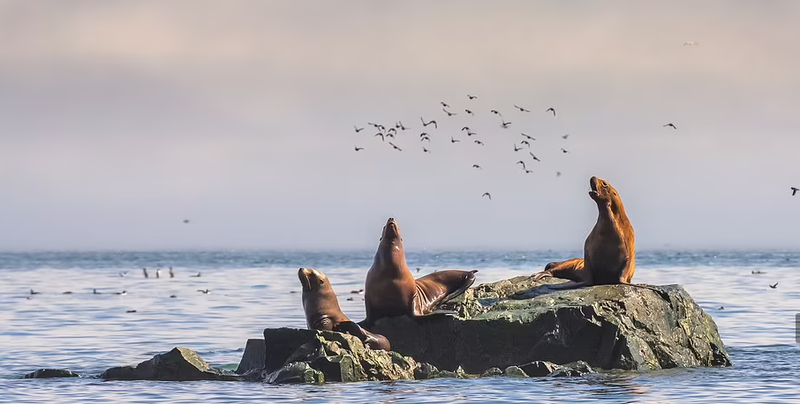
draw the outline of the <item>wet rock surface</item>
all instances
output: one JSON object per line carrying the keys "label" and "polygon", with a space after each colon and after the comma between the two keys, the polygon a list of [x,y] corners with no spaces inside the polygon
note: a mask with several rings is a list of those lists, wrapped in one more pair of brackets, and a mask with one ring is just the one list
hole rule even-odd
{"label": "wet rock surface", "polygon": [[135,366],[124,366],[111,368],[102,373],[99,378],[107,380],[152,380],[175,381],[210,380],[240,380],[240,376],[232,372],[213,368],[194,351],[187,348],[176,347],[167,353],[156,355],[152,359],[142,362]]}

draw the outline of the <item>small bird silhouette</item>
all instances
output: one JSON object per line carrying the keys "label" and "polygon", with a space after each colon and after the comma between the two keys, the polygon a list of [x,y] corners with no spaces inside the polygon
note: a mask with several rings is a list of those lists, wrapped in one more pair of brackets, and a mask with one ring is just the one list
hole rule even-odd
{"label": "small bird silhouette", "polygon": [[447,110],[443,108],[442,110],[450,117],[451,116],[457,115],[458,114],[453,112],[447,111]]}
{"label": "small bird silhouette", "polygon": [[124,272],[119,272],[119,276],[122,277],[123,277],[127,276],[128,272],[129,271],[122,271]]}
{"label": "small bird silhouette", "polygon": [[95,295],[102,294],[95,289],[97,288],[93,289],[93,293],[91,293]]}
{"label": "small bird silhouette", "polygon": [[126,313],[135,313],[138,311],[134,309],[135,310],[127,310]]}
{"label": "small bird silhouette", "polygon": [[451,135],[451,143],[455,143],[460,142],[460,140],[454,139]]}
{"label": "small bird silhouette", "polygon": [[441,105],[445,108],[450,108],[450,106],[448,104],[444,102],[440,102]]}
{"label": "small bird silhouette", "polygon": [[492,109],[490,112],[496,115],[497,115],[501,116],[500,112],[496,110]]}
{"label": "small bird silhouette", "polygon": [[364,127],[360,128],[358,128],[358,127],[354,125],[355,132],[358,133],[364,129]]}
{"label": "small bird silhouette", "polygon": [[477,134],[476,132],[468,131],[467,133],[467,137],[468,136],[478,135]]}
{"label": "small bird silhouette", "polygon": [[563,148],[561,148],[562,153],[566,153],[564,154],[570,153],[570,152]]}
{"label": "small bird silhouette", "polygon": [[673,123],[669,123],[661,126],[666,127],[672,127],[673,129],[677,129],[677,128]]}
{"label": "small bird silhouette", "polygon": [[430,121],[426,123],[424,119],[421,116],[421,120],[424,127],[426,127],[431,124],[433,124],[436,129],[438,129],[438,125],[436,121],[434,120],[430,120]]}
{"label": "small bird silhouette", "polygon": [[482,145],[483,147],[484,143],[479,140],[476,140],[473,142],[479,145]]}
{"label": "small bird silhouette", "polygon": [[525,169],[525,172],[526,174],[533,173],[533,170],[531,170]]}
{"label": "small bird silhouette", "polygon": [[521,160],[516,163],[517,164],[521,164],[523,168],[523,170],[527,170],[525,162],[522,160]]}
{"label": "small bird silhouette", "polygon": [[770,288],[775,289],[777,288],[778,282],[774,283],[776,284],[770,285],[769,286]]}
{"label": "small bird silhouette", "polygon": [[528,146],[529,149],[530,147],[530,143],[526,140],[524,140],[519,143],[524,144]]}
{"label": "small bird silhouette", "polygon": [[376,137],[381,137],[381,140],[384,141],[385,141],[385,135],[382,133],[380,132],[374,135]]}
{"label": "small bird silhouette", "polygon": [[567,139],[569,136],[569,134],[566,134],[562,136],[562,139]]}
{"label": "small bird silhouette", "polygon": [[424,147],[423,148],[423,152],[426,153],[430,153],[430,150],[429,150]]}
{"label": "small bird silhouette", "polygon": [[792,196],[795,196],[798,191],[800,191],[800,189],[796,187],[790,187],[790,188],[792,191]]}
{"label": "small bird silhouette", "polygon": [[764,274],[767,273],[760,270],[755,270],[750,272],[752,273],[750,274]]}
{"label": "small bird silhouette", "polygon": [[198,273],[195,275],[190,276],[192,277],[201,277],[201,273],[199,270]]}
{"label": "small bird silhouette", "polygon": [[70,291],[66,291],[61,294],[67,295],[70,295],[74,293]]}
{"label": "small bird silhouette", "polygon": [[535,141],[536,139],[534,137],[530,136],[525,133],[522,133],[520,134],[530,140],[534,140]]}
{"label": "small bird silhouette", "polygon": [[197,290],[198,292],[202,292],[204,294],[209,294],[210,292],[210,290],[208,289],[204,289],[206,290]]}
{"label": "small bird silhouette", "polygon": [[420,138],[420,141],[424,141],[427,140],[430,144],[430,137],[426,136]]}
{"label": "small bird silhouette", "polygon": [[557,171],[556,174],[557,177],[560,177],[561,176],[561,172],[559,171]]}
{"label": "small bird silhouette", "polygon": [[530,110],[526,109],[515,104],[514,105],[515,109],[516,108],[521,112],[530,112]]}
{"label": "small bird silhouette", "polygon": [[391,142],[387,142],[393,147],[393,149],[400,151],[402,151],[402,149],[396,145]]}
{"label": "small bird silhouette", "polygon": [[33,295],[40,294],[40,292],[36,292],[32,289],[30,289],[30,295]]}
{"label": "small bird silhouette", "polygon": [[462,127],[461,131],[465,131],[469,132],[470,130],[471,129],[467,126],[463,126],[465,127]]}
{"label": "small bird silhouette", "polygon": [[146,268],[142,268],[143,274],[145,278],[148,278],[149,276],[147,271]]}
{"label": "small bird silhouette", "polygon": [[473,115],[474,117],[474,113],[471,110],[467,109],[465,109],[465,112],[470,115]]}
{"label": "small bird silhouette", "polygon": [[721,306],[717,309],[720,310],[724,310],[724,306]]}
{"label": "small bird silhouette", "polygon": [[490,201],[492,199],[491,194],[488,192],[484,192],[486,193],[482,194],[482,197],[488,197]]}
{"label": "small bird silhouette", "polygon": [[185,219],[184,218],[183,223],[186,224],[190,223],[190,220],[189,219]]}
{"label": "small bird silhouette", "polygon": [[368,121],[368,125],[372,126],[376,128],[379,128],[381,125],[375,123],[369,122]]}
{"label": "small bird silhouette", "polygon": [[122,292],[115,292],[116,295],[127,295],[127,293],[124,289]]}
{"label": "small bird silhouette", "polygon": [[467,96],[470,100],[478,98],[478,97],[474,95],[470,95],[468,94]]}
{"label": "small bird silhouette", "polygon": [[358,147],[356,144],[355,148],[354,148],[356,152],[361,151],[359,150],[364,150],[364,148],[362,147]]}
{"label": "small bird silhouette", "polygon": [[473,168],[482,169],[482,167],[481,166],[477,164],[473,164],[472,167]]}
{"label": "small bird silhouette", "polygon": [[391,131],[391,133],[392,138],[397,132],[396,128],[390,128],[387,132],[387,135],[388,137]]}
{"label": "small bird silhouette", "polygon": [[384,136],[391,138],[395,138],[395,135],[392,133],[390,133],[386,132],[388,133]]}
{"label": "small bird silhouette", "polygon": [[517,147],[516,142],[514,145],[514,151],[516,152],[522,150],[524,150],[520,147]]}
{"label": "small bird silhouette", "polygon": [[533,159],[533,160],[541,162],[541,160],[535,156],[532,152],[529,152],[529,153]]}
{"label": "small bird silhouette", "polygon": [[411,128],[404,126],[402,122],[400,121],[398,121],[397,127],[400,129],[404,131]]}
{"label": "small bird silhouette", "polygon": [[508,122],[502,121],[501,126],[505,129],[506,129],[510,126],[512,122]]}
{"label": "small bird silhouette", "polygon": [[554,117],[556,116],[556,112],[554,108],[551,107],[544,111],[547,112],[552,112],[552,113]]}

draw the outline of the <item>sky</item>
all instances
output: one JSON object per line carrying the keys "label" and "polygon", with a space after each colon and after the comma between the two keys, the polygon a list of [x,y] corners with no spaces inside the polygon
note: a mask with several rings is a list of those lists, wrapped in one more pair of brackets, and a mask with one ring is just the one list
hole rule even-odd
{"label": "sky", "polygon": [[[631,1],[403,1],[115,1],[1,0],[0,9],[0,250],[200,249],[204,248],[329,250],[375,248],[387,217],[398,219],[407,249],[581,249],[596,220],[596,206],[587,195],[591,175],[605,179],[619,191],[636,232],[637,248],[797,248],[800,241],[800,195],[791,198],[790,186],[800,187],[800,75],[799,2],[677,1],[660,4]],[[393,140],[402,152],[381,141],[367,121],[390,126],[399,120],[409,127]],[[436,119],[440,128],[422,127],[420,118]],[[457,115],[446,117],[439,102],[446,102]],[[520,133],[535,137],[529,151]],[[504,130],[494,108],[512,125]],[[431,143],[418,140],[422,130],[431,134]],[[461,127],[468,126],[478,135],[466,136]],[[530,174],[514,162],[524,160]]]}

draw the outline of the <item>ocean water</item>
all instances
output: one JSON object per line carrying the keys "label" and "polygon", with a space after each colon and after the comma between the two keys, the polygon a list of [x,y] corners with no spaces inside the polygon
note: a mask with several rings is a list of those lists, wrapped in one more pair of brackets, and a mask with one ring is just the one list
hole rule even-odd
{"label": "ocean water", "polygon": [[[636,283],[683,285],[701,307],[713,317],[735,365],[727,368],[678,369],[640,373],[612,372],[577,378],[486,379],[373,382],[316,386],[276,386],[259,383],[211,382],[102,381],[95,379],[19,379],[24,374],[41,367],[66,368],[82,374],[96,374],[112,366],[135,364],[177,346],[191,347],[215,367],[236,368],[247,338],[259,338],[264,327],[305,327],[296,268],[315,267],[329,275],[344,312],[356,322],[364,317],[362,297],[350,291],[361,289],[374,252],[177,251],[173,252],[56,252],[0,253],[0,402],[76,402],[235,402],[239,401],[368,402],[440,402],[473,401],[524,402],[570,402],[596,400],[616,402],[682,402],[686,401],[741,402],[796,402],[800,397],[800,345],[796,341],[795,316],[800,310],[800,251],[638,251]],[[510,251],[506,252],[408,252],[408,263],[422,275],[439,269],[479,269],[476,285],[537,271],[547,262],[579,255],[578,251]],[[150,278],[143,278],[141,267],[149,268]],[[166,275],[169,265],[175,271],[174,279]],[[160,278],[154,278],[157,267],[162,269]]]}

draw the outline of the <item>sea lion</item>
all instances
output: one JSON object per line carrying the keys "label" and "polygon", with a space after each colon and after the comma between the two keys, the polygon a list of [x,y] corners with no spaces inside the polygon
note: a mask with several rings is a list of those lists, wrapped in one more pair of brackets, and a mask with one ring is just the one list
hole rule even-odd
{"label": "sea lion", "polygon": [[630,284],[635,272],[635,239],[634,230],[627,216],[619,193],[606,181],[593,176],[590,180],[591,190],[588,195],[596,202],[598,210],[597,222],[585,241],[583,259],[577,258],[547,264],[544,271],[534,275],[534,281],[549,276],[569,279],[576,282],[549,286],[554,289],[570,289],[593,285],[610,284]]}
{"label": "sea lion", "polygon": [[309,329],[333,331],[351,334],[357,337],[366,345],[372,349],[381,349],[391,351],[389,340],[382,335],[369,332],[351,320],[341,311],[338,300],[326,275],[316,269],[306,268],[299,268],[298,276],[302,286],[302,301],[307,323]]}
{"label": "sea lion", "polygon": [[403,247],[403,243],[398,224],[393,218],[389,218],[383,229],[379,245],[372,265],[367,274],[365,288],[366,319],[361,322],[362,326],[369,327],[380,318],[406,315],[410,317],[418,317],[432,314],[439,305],[460,295],[474,283],[476,270],[471,271],[449,270],[435,272],[415,280],[407,265]]}

